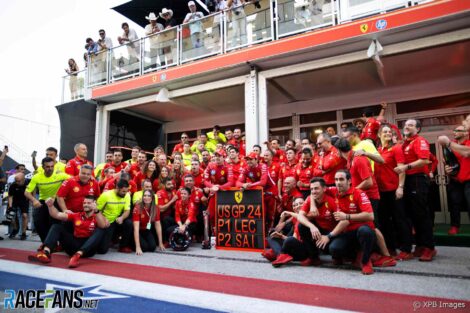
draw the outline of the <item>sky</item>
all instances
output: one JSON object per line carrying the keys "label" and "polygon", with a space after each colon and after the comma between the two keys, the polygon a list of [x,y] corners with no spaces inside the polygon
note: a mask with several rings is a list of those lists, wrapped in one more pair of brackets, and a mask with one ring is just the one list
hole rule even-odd
{"label": "sky", "polygon": [[131,28],[135,29],[140,38],[144,35],[143,29],[110,8],[125,2],[127,0],[46,0],[42,1],[28,0],[16,1],[0,0],[0,29],[2,29],[2,45],[0,45],[0,117],[0,150],[5,145],[9,146],[10,156],[27,165],[31,169],[29,162],[33,150],[38,151],[38,159],[43,158],[46,147],[53,146],[60,149],[60,124],[56,106],[61,104],[62,81],[69,58],[74,58],[80,69],[84,68],[83,56],[86,37],[98,39],[98,30],[104,28],[116,47],[118,37],[122,32],[120,27],[123,22],[128,22]]}

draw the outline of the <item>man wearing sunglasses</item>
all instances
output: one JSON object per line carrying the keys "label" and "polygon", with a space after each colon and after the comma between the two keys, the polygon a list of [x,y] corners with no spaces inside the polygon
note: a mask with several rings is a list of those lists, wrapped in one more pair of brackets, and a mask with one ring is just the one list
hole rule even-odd
{"label": "man wearing sunglasses", "polygon": [[[449,163],[445,165],[445,171],[451,178],[447,188],[450,201],[450,208],[451,226],[448,232],[449,235],[455,235],[459,232],[460,222],[460,213],[462,208],[466,208],[470,217],[470,158],[464,157],[456,151],[453,151],[455,156],[456,157],[460,167],[456,175],[450,174],[453,170]],[[470,142],[468,132],[463,125],[456,127],[453,131],[454,138],[453,142],[459,145],[470,147]]]}

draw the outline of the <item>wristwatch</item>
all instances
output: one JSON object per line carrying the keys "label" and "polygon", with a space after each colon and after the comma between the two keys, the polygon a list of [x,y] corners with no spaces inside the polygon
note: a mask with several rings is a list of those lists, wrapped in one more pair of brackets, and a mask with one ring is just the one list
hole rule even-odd
{"label": "wristwatch", "polygon": [[331,232],[327,235],[328,239],[332,240],[331,239],[334,237]]}

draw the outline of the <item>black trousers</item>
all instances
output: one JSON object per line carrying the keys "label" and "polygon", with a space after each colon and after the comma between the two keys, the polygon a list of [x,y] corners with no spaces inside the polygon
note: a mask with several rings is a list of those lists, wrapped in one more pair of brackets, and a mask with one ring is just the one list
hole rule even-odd
{"label": "black trousers", "polygon": [[[143,252],[151,252],[155,251],[156,247],[156,244],[155,237],[152,232],[152,230],[145,229],[143,230],[139,230],[139,239],[141,248]],[[135,242],[133,238],[132,242],[132,246],[135,247]]]}
{"label": "black trousers", "polygon": [[355,230],[340,234],[332,240],[329,245],[329,251],[333,258],[340,258],[347,257],[354,258],[356,254],[359,249],[363,252],[362,260],[362,264],[366,264],[369,260],[372,251],[376,241],[375,231],[368,226],[364,225]]}
{"label": "black trousers", "polygon": [[467,210],[470,219],[470,181],[462,183],[455,180],[451,179],[447,187],[447,190],[449,202],[449,206],[451,222],[451,226],[460,227],[460,215],[461,211]]}
{"label": "black trousers", "polygon": [[[40,200],[41,204],[40,208],[33,208],[33,219],[34,225],[42,243],[44,243],[50,229],[53,224],[61,223],[61,222],[50,217],[49,211],[47,206],[44,200]],[[58,207],[55,201],[55,206]]]}
{"label": "black trousers", "polygon": [[[312,236],[311,232],[309,228],[299,223],[298,227],[299,233],[302,239],[304,246],[306,250],[307,256],[313,259],[318,257],[320,252],[319,248],[316,245],[316,243]],[[326,235],[330,232],[320,227],[313,221],[315,225],[319,230],[322,235]]]}
{"label": "black trousers", "polygon": [[380,229],[383,234],[388,248],[393,249],[399,248],[402,251],[411,252],[412,246],[412,235],[410,223],[405,214],[404,203],[403,199],[396,199],[395,191],[388,191],[384,192],[380,192],[380,200],[377,218],[381,227]]}
{"label": "black trousers", "polygon": [[124,220],[123,224],[118,224],[115,222],[111,223],[109,227],[104,229],[100,229],[96,230],[103,233],[101,241],[97,250],[97,253],[104,254],[108,251],[114,236],[121,236],[121,239],[119,243],[119,248],[126,247],[130,247],[131,245],[133,227],[132,220],[129,218]]}
{"label": "black trousers", "polygon": [[415,238],[417,246],[421,246],[434,249],[433,224],[428,204],[428,196],[430,183],[429,179],[430,178],[423,174],[418,174],[414,175],[407,175],[405,183],[404,194],[405,207],[409,218],[410,218],[416,234]]}
{"label": "black trousers", "polygon": [[282,246],[281,253],[286,254],[287,254],[293,257],[294,261],[302,261],[308,258],[309,256],[305,243],[291,236],[292,237],[287,237],[284,241]]}
{"label": "black trousers", "polygon": [[83,251],[83,256],[88,257],[93,256],[96,252],[97,248],[101,241],[102,237],[102,232],[95,231],[90,237],[84,238],[80,238],[76,237],[71,233],[67,230],[64,224],[54,224],[50,229],[45,241],[44,244],[46,246],[52,251],[56,246],[57,242],[60,242],[65,251],[68,255],[72,255],[79,251]]}
{"label": "black trousers", "polygon": [[163,242],[168,242],[169,237],[169,233],[166,231],[172,226],[176,225],[176,223],[173,217],[171,216],[166,216],[168,217],[164,217],[161,221],[162,229]]}

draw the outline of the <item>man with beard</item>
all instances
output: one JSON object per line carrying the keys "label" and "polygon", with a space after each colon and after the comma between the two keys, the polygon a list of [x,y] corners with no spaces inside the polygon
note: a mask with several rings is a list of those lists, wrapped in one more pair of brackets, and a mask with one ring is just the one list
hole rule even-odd
{"label": "man with beard", "polygon": [[395,172],[399,174],[405,172],[406,174],[404,193],[405,206],[413,224],[416,234],[416,246],[414,254],[421,261],[431,261],[437,253],[434,247],[433,226],[428,204],[428,196],[430,183],[428,174],[428,166],[430,155],[429,142],[419,135],[421,128],[420,120],[410,119],[405,122],[404,129],[405,140],[402,146],[405,158],[405,164],[395,168]]}
{"label": "man with beard", "polygon": [[[54,160],[48,157],[46,157],[41,161],[44,172],[34,175],[31,181],[26,188],[25,195],[31,202],[34,208],[33,213],[33,218],[34,224],[42,243],[45,240],[51,226],[52,222],[45,200],[49,198],[55,198],[58,190],[63,182],[69,178],[70,176],[64,173],[54,173]],[[33,194],[37,187],[39,194],[39,200],[36,199]]]}
{"label": "man with beard", "polygon": [[317,138],[317,146],[321,153],[315,166],[314,175],[319,177],[323,177],[327,186],[334,186],[334,176],[337,170],[345,168],[346,164],[346,160],[342,159],[337,149],[331,143],[331,136],[325,133],[321,133]]}
{"label": "man with beard", "polygon": [[88,195],[93,196],[95,199],[99,197],[100,193],[99,184],[92,176],[93,168],[85,163],[80,169],[79,175],[75,177],[72,177],[63,182],[57,193],[57,202],[61,211],[64,212],[70,211],[76,213],[80,212],[83,208],[83,199]]}
{"label": "man with beard", "polygon": [[301,160],[297,166],[296,166],[294,179],[296,179],[298,188],[302,194],[305,200],[310,193],[309,185],[310,187],[310,181],[314,176],[314,165],[312,160],[313,154],[312,150],[307,147],[302,150]]}
{"label": "man with beard", "polygon": [[246,154],[246,143],[243,139],[242,141],[242,133],[240,128],[235,128],[233,132],[233,138],[227,143],[237,148],[241,156],[245,156]]}

